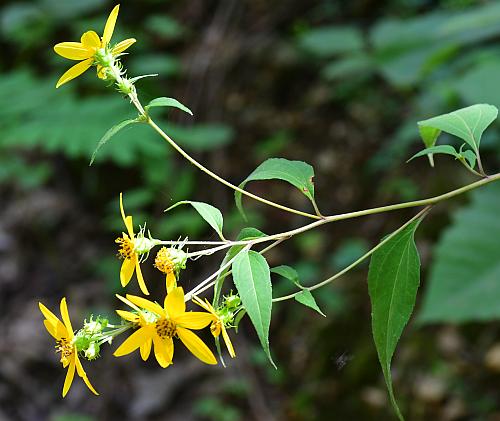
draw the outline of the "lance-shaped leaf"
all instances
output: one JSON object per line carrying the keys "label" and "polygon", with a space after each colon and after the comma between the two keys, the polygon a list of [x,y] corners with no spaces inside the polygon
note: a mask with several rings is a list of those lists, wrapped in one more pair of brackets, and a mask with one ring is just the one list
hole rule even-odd
{"label": "lance-shaped leaf", "polygon": [[107,131],[99,141],[92,155],[89,166],[91,166],[93,163],[97,154],[98,150],[103,146],[116,134],[121,130],[126,127],[132,124],[141,122],[137,119],[129,119],[123,121],[112,127]]}
{"label": "lance-shaped leaf", "polygon": [[404,229],[389,240],[373,254],[369,267],[368,282],[369,293],[372,306],[372,329],[375,344],[388,390],[391,402],[398,416],[402,420],[402,415],[395,400],[390,369],[391,361],[401,334],[412,313],[420,280],[420,262],[414,239],[414,233],[420,221],[418,220],[410,224]]}
{"label": "lance-shaped leaf", "polygon": [[296,301],[314,310],[323,316],[326,317],[326,316],[321,310],[317,304],[315,299],[312,294],[308,289],[305,289],[295,295],[294,298]]}
{"label": "lance-shaped leaf", "polygon": [[289,280],[294,283],[294,284],[300,288],[302,288],[301,284],[300,286],[299,276],[298,272],[293,268],[289,266],[285,265],[281,265],[271,269],[271,272],[279,275]]}
{"label": "lance-shaped leaf", "polygon": [[498,113],[498,109],[494,106],[487,104],[477,104],[472,106],[457,110],[450,113],[438,116],[418,123],[420,133],[426,147],[430,147],[434,146],[441,131],[451,134],[463,140],[472,147],[475,152],[479,149],[482,134],[486,129],[497,117]]}
{"label": "lance-shaped leaf", "polygon": [[[222,289],[225,279],[228,275],[230,268],[227,268],[221,272],[216,279],[214,290],[213,306],[216,308],[219,307]],[[246,227],[241,230],[237,237],[237,241],[241,241],[254,239],[266,236],[266,234],[259,230],[255,228],[251,227]],[[245,246],[243,245],[234,245],[229,249],[224,258],[220,266],[221,267],[225,266],[228,262],[236,256]]]}
{"label": "lance-shaped leaf", "polygon": [[219,209],[209,204],[203,202],[189,201],[181,201],[166,209],[166,212],[180,205],[185,204],[191,204],[194,208],[200,215],[217,233],[222,240],[226,240],[225,239],[222,232],[223,226],[223,216]]}
{"label": "lance-shaped leaf", "polygon": [[[286,181],[295,186],[314,204],[314,185],[313,181],[314,175],[314,170],[312,166],[302,161],[293,161],[281,158],[272,158],[265,161],[254,170],[239,186],[242,190],[249,181],[278,179]],[[242,194],[236,190],[235,195],[236,206],[244,216],[242,204]]]}
{"label": "lance-shaped leaf", "polygon": [[235,259],[232,266],[234,282],[240,296],[242,303],[252,322],[255,328],[262,346],[272,365],[277,368],[271,357],[269,345],[269,330],[271,318],[272,302],[272,288],[270,278],[270,270],[267,262],[262,255],[254,251],[242,251]]}
{"label": "lance-shaped leaf", "polygon": [[150,108],[155,107],[172,107],[177,108],[191,115],[193,115],[192,111],[187,107],[177,100],[173,98],[165,97],[154,98],[145,108],[145,111],[148,112]]}

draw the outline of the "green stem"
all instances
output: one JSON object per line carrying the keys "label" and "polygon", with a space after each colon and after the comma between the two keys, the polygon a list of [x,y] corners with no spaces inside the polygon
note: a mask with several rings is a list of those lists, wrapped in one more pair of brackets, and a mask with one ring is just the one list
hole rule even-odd
{"label": "green stem", "polygon": [[493,175],[444,194],[425,199],[417,200],[363,210],[327,216],[322,219],[303,226],[296,229],[269,236],[258,238],[250,241],[254,244],[275,240],[285,237],[291,237],[319,226],[329,223],[337,221],[355,218],[368,215],[372,215],[401,209],[433,205],[442,201],[444,201],[500,179],[500,173]]}
{"label": "green stem", "polygon": [[459,160],[460,164],[461,162],[465,168],[470,172],[476,176],[483,178],[485,177],[485,175],[478,172],[469,166],[467,162],[466,162],[464,158],[460,158]]}
{"label": "green stem", "polygon": [[99,345],[101,345],[104,343],[109,341],[109,339],[112,339],[124,332],[133,327],[133,325],[129,323],[106,332],[103,332],[102,337],[99,341]]}
{"label": "green stem", "polygon": [[284,301],[293,298],[305,289],[311,291],[317,289],[330,283],[343,275],[361,263],[373,254],[377,250],[381,247],[396,235],[403,230],[410,224],[416,220],[425,216],[430,210],[432,206],[428,206],[416,215],[395,231],[383,239],[383,240],[370,250],[351,264],[339,272],[325,280],[314,285],[309,287],[303,288],[299,291],[285,296],[278,297],[272,300],[274,302]]}
{"label": "green stem", "polygon": [[228,187],[242,194],[252,198],[260,202],[285,211],[296,214],[313,219],[321,219],[321,216],[305,212],[282,205],[256,195],[245,190],[229,182],[213,172],[192,157],[185,151],[174,141],[150,118],[148,118],[148,124],[163,138],[180,154],[191,163],[206,174]]}

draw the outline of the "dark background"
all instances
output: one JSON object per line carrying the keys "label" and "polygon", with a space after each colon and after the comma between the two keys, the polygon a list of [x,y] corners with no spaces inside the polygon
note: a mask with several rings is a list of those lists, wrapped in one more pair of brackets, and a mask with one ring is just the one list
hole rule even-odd
{"label": "dark background", "polygon": [[[112,4],[102,0],[3,1],[0,10],[0,310],[0,420],[253,420],[384,420],[393,417],[371,335],[365,264],[315,295],[327,319],[291,300],[274,306],[270,338],[278,371],[268,364],[251,325],[245,319],[238,335],[231,332],[238,357],[225,368],[203,366],[177,343],[174,365],[163,371],[152,358],[144,364],[137,353],[116,360],[108,347],[97,361],[83,363],[100,396],[92,396],[77,376],[66,399],[60,397],[64,376],[36,303],[40,300],[55,311],[62,296],[67,297],[74,328],[90,313],[112,315],[118,303],[113,294],[122,292],[114,240],[123,229],[118,210],[118,192],[124,192],[127,209],[137,224],[147,222],[155,237],[217,240],[197,214],[186,206],[164,215],[163,210],[180,199],[209,202],[224,211],[226,235],[233,239],[245,223],[235,209],[232,192],[189,165],[146,126],[126,129],[104,146],[92,168],[87,165],[98,140],[110,126],[135,115],[129,103],[95,77],[94,68],[56,91],[56,80],[72,63],[55,55],[52,48],[56,42],[76,40],[89,28],[101,33]],[[194,118],[177,111],[155,111],[167,133],[212,170],[238,185],[263,160],[273,157],[304,160],[314,166],[317,203],[324,214],[339,213],[440,194],[474,180],[452,158],[439,158],[433,170],[424,158],[405,163],[420,148],[416,121],[478,102],[500,103],[499,70],[500,11],[495,1],[454,0],[330,1],[281,0],[163,1],[123,1],[113,41],[135,36],[138,41],[123,60],[131,75],[159,73],[159,77],[138,82],[138,92],[144,103],[156,96],[173,96],[194,110]],[[402,338],[393,366],[396,395],[410,420],[500,420],[499,324],[489,319],[480,322],[463,318],[460,323],[410,324]],[[328,225],[290,240],[266,255],[271,266],[289,264],[298,270],[305,285],[319,282],[344,267],[416,213],[415,208]],[[433,250],[457,210],[469,201],[463,196],[437,206],[416,234],[422,260],[424,295]],[[243,199],[252,226],[272,234],[308,223],[304,218]],[[307,199],[284,182],[251,182],[249,190],[289,206],[310,211]],[[221,255],[191,263],[181,281],[186,291],[217,269]],[[493,128],[483,140],[483,158],[490,173],[499,166],[498,129]],[[163,280],[149,259],[142,267],[154,298],[161,299]],[[273,279],[275,296],[291,290],[285,280]],[[135,280],[128,291],[137,291]]]}

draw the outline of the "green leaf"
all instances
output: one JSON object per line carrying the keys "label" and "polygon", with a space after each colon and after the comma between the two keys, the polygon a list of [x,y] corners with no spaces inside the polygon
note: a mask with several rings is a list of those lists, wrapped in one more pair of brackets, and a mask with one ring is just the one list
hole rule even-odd
{"label": "green leaf", "polygon": [[271,272],[279,275],[291,281],[296,285],[301,288],[302,288],[299,281],[299,275],[297,271],[293,268],[289,266],[285,265],[281,265],[271,269]]}
{"label": "green leaf", "polygon": [[429,147],[417,153],[410,158],[407,162],[411,161],[415,158],[420,157],[425,155],[429,156],[431,162],[431,166],[434,166],[434,162],[432,158],[433,154],[445,154],[454,156],[456,158],[460,157],[460,154],[456,151],[454,147],[450,145],[439,145],[437,146]]}
{"label": "green leaf", "polygon": [[174,98],[164,97],[154,98],[145,108],[145,111],[148,112],[150,108],[155,107],[172,107],[177,108],[191,115],[193,115],[192,111],[187,107]]}
{"label": "green leaf", "polygon": [[471,168],[474,169],[476,164],[476,160],[477,158],[475,153],[471,150],[467,150],[462,152],[461,151],[461,156],[466,160]]}
{"label": "green leaf", "polygon": [[100,140],[97,145],[92,155],[89,166],[93,164],[97,153],[101,147],[105,145],[111,138],[121,130],[131,124],[140,122],[136,119],[129,119],[123,121],[109,129]]}
{"label": "green leaf", "polygon": [[[219,307],[219,303],[221,295],[221,293],[225,278],[226,278],[230,269],[228,268],[223,270],[216,279],[214,290],[213,306],[215,308]],[[250,240],[266,236],[263,232],[255,228],[251,227],[246,227],[241,230],[237,237],[237,241]],[[243,245],[235,245],[229,249],[221,263],[220,267],[224,266],[240,252],[245,246]]]}
{"label": "green leaf", "polygon": [[[278,179],[286,181],[298,188],[310,201],[314,203],[314,185],[313,181],[314,175],[314,171],[313,167],[306,163],[301,161],[293,161],[281,158],[272,158],[265,161],[254,170],[239,186],[242,190],[249,181]],[[242,193],[235,191],[235,197],[236,205],[242,214],[244,215],[242,204]]]}
{"label": "green leaf", "polygon": [[[460,109],[453,112],[422,121],[418,123],[421,134],[423,127],[425,131],[430,131],[430,128],[443,131],[450,134],[458,137],[471,146],[473,150],[478,150],[482,134],[486,129],[497,117],[498,113],[498,109],[494,106],[486,104],[477,104],[472,106]],[[430,136],[422,137],[425,143],[430,140]]]}
{"label": "green leaf", "polygon": [[305,289],[300,292],[294,296],[295,300],[304,305],[314,310],[323,316],[326,317],[326,316],[321,310],[318,306],[313,296],[309,290]]}
{"label": "green leaf", "polygon": [[391,402],[398,416],[402,420],[402,415],[395,400],[390,369],[391,361],[399,338],[412,313],[420,280],[420,264],[419,257],[414,240],[414,233],[420,221],[415,221],[389,240],[373,254],[369,267],[368,280],[369,293],[372,305],[372,329],[375,344],[388,390]]}
{"label": "green leaf", "polygon": [[471,203],[452,214],[452,223],[444,232],[435,248],[420,312],[418,317],[419,323],[457,323],[496,320],[500,319],[500,262],[499,258],[500,242],[500,220],[498,216],[500,205],[500,184],[494,183],[471,193]]}
{"label": "green leaf", "polygon": [[269,330],[271,318],[272,300],[272,288],[270,278],[270,270],[267,262],[262,255],[254,251],[244,251],[238,255],[232,265],[234,282],[240,296],[242,303],[250,318],[256,330],[262,346],[272,365],[276,368],[275,364],[271,357],[269,345]]}
{"label": "green leaf", "polygon": [[[441,132],[441,130],[431,127],[418,125],[419,132],[422,139],[426,148],[434,147],[437,140]],[[432,152],[428,157],[431,167],[434,167],[433,154],[432,156]]]}
{"label": "green leaf", "polygon": [[200,215],[217,233],[222,240],[226,240],[225,239],[222,232],[223,226],[223,216],[219,209],[209,204],[201,202],[191,201],[181,201],[166,209],[166,212],[180,205],[185,204],[191,204],[194,208]]}

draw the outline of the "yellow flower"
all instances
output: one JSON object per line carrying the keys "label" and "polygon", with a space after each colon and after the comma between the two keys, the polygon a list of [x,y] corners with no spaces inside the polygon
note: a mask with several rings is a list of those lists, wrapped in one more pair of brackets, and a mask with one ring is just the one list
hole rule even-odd
{"label": "yellow flower", "polygon": [[177,286],[166,296],[163,307],[144,298],[130,295],[119,298],[138,311],[139,315],[129,312],[119,311],[119,315],[126,320],[136,323],[140,326],[133,334],[126,339],[114,353],[117,357],[129,354],[139,348],[143,360],[147,360],[150,354],[152,344],[154,344],[154,352],[159,365],[164,368],[172,364],[174,350],[173,337],[179,338],[193,355],[206,364],[218,364],[212,352],[198,336],[189,329],[202,329],[210,324],[213,319],[211,314],[203,312],[186,312],[183,289]]}
{"label": "yellow flower", "polygon": [[135,235],[133,229],[133,221],[132,216],[126,216],[124,211],[122,195],[120,192],[120,209],[122,218],[129,234],[123,233],[121,234],[123,235],[114,241],[120,245],[119,254],[123,261],[120,272],[120,280],[123,287],[127,285],[131,279],[135,270],[137,274],[138,283],[143,294],[149,295],[149,293],[144,280],[140,266],[139,257],[134,244]]}
{"label": "yellow flower", "polygon": [[76,367],[77,373],[84,381],[87,386],[94,394],[99,395],[89,381],[86,373],[83,368],[79,359],[78,354],[74,340],[74,335],[69,316],[65,297],[61,299],[60,306],[60,310],[63,322],[62,322],[46,307],[40,302],[39,307],[45,318],[44,323],[47,330],[56,341],[56,351],[61,353],[61,357],[60,361],[64,368],[68,368],[62,392],[64,398],[71,386],[74,376]]}
{"label": "yellow flower", "polygon": [[215,310],[211,304],[205,298],[205,302],[196,296],[192,297],[194,302],[202,307],[207,311],[212,314],[213,320],[210,328],[212,335],[216,338],[220,336],[221,332],[225,343],[229,353],[232,358],[236,357],[234,349],[226,329],[224,322],[219,315]]}
{"label": "yellow flower", "polygon": [[[109,47],[110,42],[116,22],[119,9],[119,4],[113,8],[110,14],[105,25],[103,35],[101,39],[95,31],[87,31],[81,37],[80,42],[62,42],[54,46],[55,52],[61,56],[68,59],[81,61],[63,74],[56,84],[56,88],[79,76],[92,66],[97,63],[95,57],[100,50],[103,54],[110,53],[114,57],[121,53],[130,47],[136,40],[131,38],[121,41],[112,48]],[[99,78],[106,78],[101,65],[98,65],[97,71]]]}
{"label": "yellow flower", "polygon": [[170,256],[169,250],[165,247],[161,247],[156,256],[155,261],[155,267],[162,272],[166,274],[166,287],[167,293],[170,293],[177,285],[175,273],[175,265]]}

